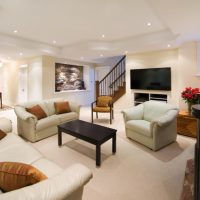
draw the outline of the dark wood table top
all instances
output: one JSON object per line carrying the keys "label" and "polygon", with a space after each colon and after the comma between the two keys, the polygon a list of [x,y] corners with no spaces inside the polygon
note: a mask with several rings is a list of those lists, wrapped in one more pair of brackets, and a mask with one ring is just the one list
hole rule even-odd
{"label": "dark wood table top", "polygon": [[73,121],[67,122],[60,125],[58,125],[58,127],[61,131],[66,132],[78,138],[85,140],[94,144],[101,143],[105,142],[106,141],[115,135],[117,130],[115,129],[110,128],[94,124],[85,121],[79,120],[75,120]]}

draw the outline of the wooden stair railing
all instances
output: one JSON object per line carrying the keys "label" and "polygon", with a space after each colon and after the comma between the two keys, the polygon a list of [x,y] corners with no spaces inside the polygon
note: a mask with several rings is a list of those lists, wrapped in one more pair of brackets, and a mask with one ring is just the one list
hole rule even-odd
{"label": "wooden stair railing", "polygon": [[[126,75],[126,56],[123,56],[120,60],[105,77],[100,81],[96,81],[96,99],[98,96],[107,95],[112,96],[114,102],[120,98],[125,92],[125,85],[126,79],[125,81]],[[119,92],[120,91],[122,92]]]}

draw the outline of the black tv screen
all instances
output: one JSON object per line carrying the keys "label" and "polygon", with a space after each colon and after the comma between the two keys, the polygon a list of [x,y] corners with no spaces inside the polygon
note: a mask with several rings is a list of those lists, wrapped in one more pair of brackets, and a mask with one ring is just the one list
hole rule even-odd
{"label": "black tv screen", "polygon": [[131,82],[131,89],[135,89],[152,90],[167,90],[167,91],[171,90],[171,68],[169,67],[165,68],[156,68],[138,69],[131,69],[130,74],[131,72],[131,78],[130,76]]}

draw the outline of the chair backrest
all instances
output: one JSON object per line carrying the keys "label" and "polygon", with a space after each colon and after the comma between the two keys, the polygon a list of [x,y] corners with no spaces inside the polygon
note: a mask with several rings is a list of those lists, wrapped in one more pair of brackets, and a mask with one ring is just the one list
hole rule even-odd
{"label": "chair backrest", "polygon": [[97,99],[97,106],[104,107],[110,106],[109,105],[111,101],[112,103],[112,97],[110,96],[99,96]]}
{"label": "chair backrest", "polygon": [[158,118],[162,116],[170,110],[177,110],[179,109],[175,106],[167,103],[156,101],[148,101],[144,103],[144,114],[143,119],[147,121],[151,121],[156,118]]}

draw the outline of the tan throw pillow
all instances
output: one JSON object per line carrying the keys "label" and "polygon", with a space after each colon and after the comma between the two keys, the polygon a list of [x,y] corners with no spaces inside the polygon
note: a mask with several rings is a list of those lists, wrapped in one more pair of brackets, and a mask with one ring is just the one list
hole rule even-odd
{"label": "tan throw pillow", "polygon": [[47,179],[47,178],[44,174],[34,167],[30,165],[22,163],[12,162],[0,162],[0,187],[2,191],[7,192],[21,188],[27,186],[34,184],[43,180]]}
{"label": "tan throw pillow", "polygon": [[71,112],[71,107],[70,109],[69,102],[67,101],[63,101],[65,102],[54,102],[54,103],[56,114],[59,114]]}
{"label": "tan throw pillow", "polygon": [[102,99],[97,101],[97,106],[100,107],[108,107],[109,105],[109,101],[107,100]]}
{"label": "tan throw pillow", "polygon": [[38,105],[36,105],[30,108],[26,108],[26,111],[29,112],[37,117],[38,121],[39,120],[43,118],[46,118],[47,116],[43,109]]}
{"label": "tan throw pillow", "polygon": [[3,131],[0,129],[0,140],[4,138],[7,134]]}

